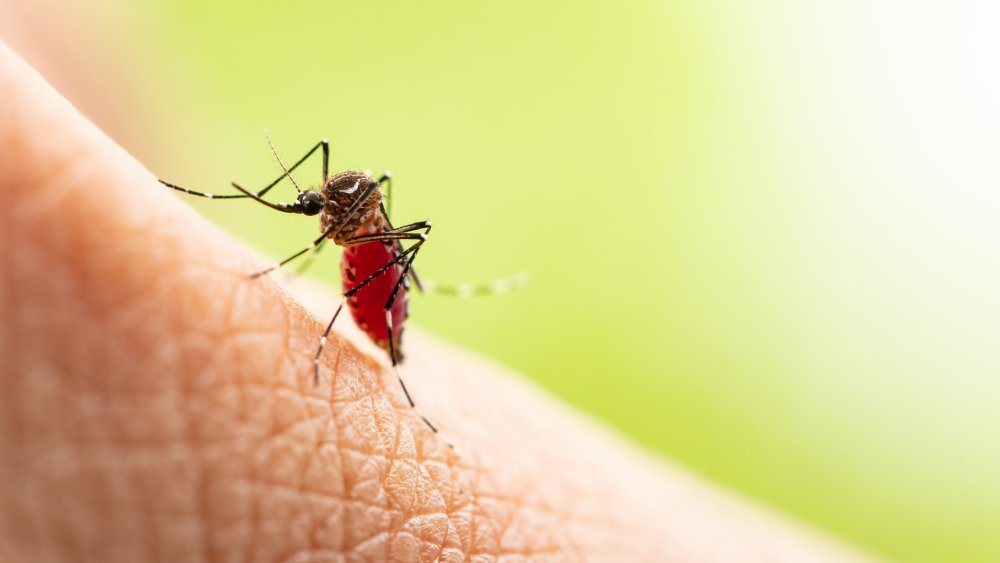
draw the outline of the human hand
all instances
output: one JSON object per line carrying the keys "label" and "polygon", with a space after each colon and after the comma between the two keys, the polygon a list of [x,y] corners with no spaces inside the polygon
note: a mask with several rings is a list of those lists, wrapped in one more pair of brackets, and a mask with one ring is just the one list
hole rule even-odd
{"label": "human hand", "polygon": [[411,331],[404,370],[418,404],[456,446],[453,452],[408,408],[383,354],[343,321],[326,349],[320,386],[313,385],[310,354],[322,329],[320,322],[272,280],[245,277],[258,266],[247,253],[200,218],[62,99],[29,67],[0,42],[0,316],[0,558],[11,561],[257,560],[262,561],[566,561],[845,561],[857,557],[646,454],[508,372]]}

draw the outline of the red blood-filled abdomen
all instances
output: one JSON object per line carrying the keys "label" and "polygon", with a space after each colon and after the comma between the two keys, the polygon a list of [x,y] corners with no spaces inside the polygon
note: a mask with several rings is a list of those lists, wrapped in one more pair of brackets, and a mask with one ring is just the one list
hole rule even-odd
{"label": "red blood-filled abdomen", "polygon": [[[403,264],[397,263],[387,269],[349,299],[347,303],[356,324],[378,345],[389,353],[388,330],[384,308],[403,271]],[[352,289],[388,263],[397,255],[391,242],[374,241],[360,245],[345,248],[341,264],[343,288],[345,293]],[[397,363],[403,359],[401,349],[403,326],[408,314],[408,298],[407,291],[408,283],[404,280],[397,294],[391,310],[393,330],[393,343],[395,347]]]}

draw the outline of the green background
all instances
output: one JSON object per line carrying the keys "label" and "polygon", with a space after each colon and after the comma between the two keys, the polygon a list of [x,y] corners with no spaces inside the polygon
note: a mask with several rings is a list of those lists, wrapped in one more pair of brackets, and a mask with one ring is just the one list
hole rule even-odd
{"label": "green background", "polygon": [[[223,192],[231,179],[257,186],[279,173],[260,132],[268,127],[282,156],[291,161],[325,135],[332,143],[334,167],[394,171],[397,222],[431,218],[436,227],[418,262],[423,275],[443,282],[484,280],[520,271],[531,272],[530,286],[513,294],[470,301],[428,295],[413,302],[415,324],[503,362],[650,447],[722,483],[832,531],[874,552],[905,561],[1000,561],[998,285],[1000,257],[997,81],[987,6],[920,7],[901,2],[589,2],[292,2],[264,9],[246,2],[103,2],[30,8],[5,2],[1,30],[108,132],[160,176],[196,189]],[[276,214],[248,203],[191,202],[225,230],[278,258],[315,237],[315,221]],[[334,288],[338,269],[331,252],[312,272]],[[303,184],[319,180],[318,160],[296,175]]]}

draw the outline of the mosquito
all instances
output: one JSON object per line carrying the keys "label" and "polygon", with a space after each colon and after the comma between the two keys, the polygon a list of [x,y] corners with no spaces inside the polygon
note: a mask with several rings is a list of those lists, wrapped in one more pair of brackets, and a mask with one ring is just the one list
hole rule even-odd
{"label": "mosquito", "polygon": [[[165,186],[195,196],[211,199],[251,199],[272,209],[285,213],[319,217],[320,236],[304,248],[268,268],[249,274],[250,279],[263,276],[310,252],[305,267],[328,240],[344,249],[341,263],[342,299],[321,337],[312,362],[314,383],[319,385],[321,356],[335,322],[346,305],[358,327],[389,356],[396,377],[409,405],[435,434],[439,430],[417,408],[398,369],[404,358],[402,347],[403,328],[408,316],[409,291],[412,283],[420,291],[433,291],[462,297],[490,293],[501,293],[522,282],[522,277],[495,280],[483,285],[440,286],[428,280],[422,283],[413,266],[415,258],[427,240],[433,224],[426,220],[395,227],[391,223],[392,187],[391,174],[387,171],[376,179],[368,172],[349,170],[329,176],[330,149],[328,139],[322,139],[290,167],[285,167],[265,129],[265,137],[272,153],[283,171],[279,177],[255,193],[247,190],[235,182],[230,183],[240,194],[213,194],[192,190],[161,180]],[[319,150],[322,154],[322,180],[320,189],[302,189],[290,174]],[[287,177],[297,192],[296,201],[273,203],[262,198]]]}

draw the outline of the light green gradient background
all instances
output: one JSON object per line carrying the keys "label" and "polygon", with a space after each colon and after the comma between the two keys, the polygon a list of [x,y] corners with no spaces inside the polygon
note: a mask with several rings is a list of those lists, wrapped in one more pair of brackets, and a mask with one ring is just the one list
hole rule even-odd
{"label": "light green gradient background", "polygon": [[[768,2],[756,4],[679,2],[502,3],[298,2],[262,10],[244,2],[107,3],[84,10],[78,64],[104,68],[105,126],[158,175],[192,188],[225,192],[229,179],[256,186],[279,173],[260,133],[267,126],[284,157],[291,161],[324,135],[332,140],[334,168],[393,169],[397,187],[396,221],[432,219],[436,228],[418,263],[423,275],[443,281],[482,280],[522,270],[532,273],[530,285],[516,294],[468,302],[432,296],[414,298],[414,324],[502,361],[647,445],[722,483],[817,524],[875,552],[906,561],[1000,561],[1000,454],[998,448],[1000,242],[996,116],[988,69],[964,55],[985,56],[980,15],[961,8],[939,13],[898,4]],[[302,247],[315,233],[316,224],[244,203],[191,202],[224,229],[277,257]],[[313,272],[335,288],[336,261],[330,252]],[[319,160],[296,175],[303,182],[317,181]]]}

